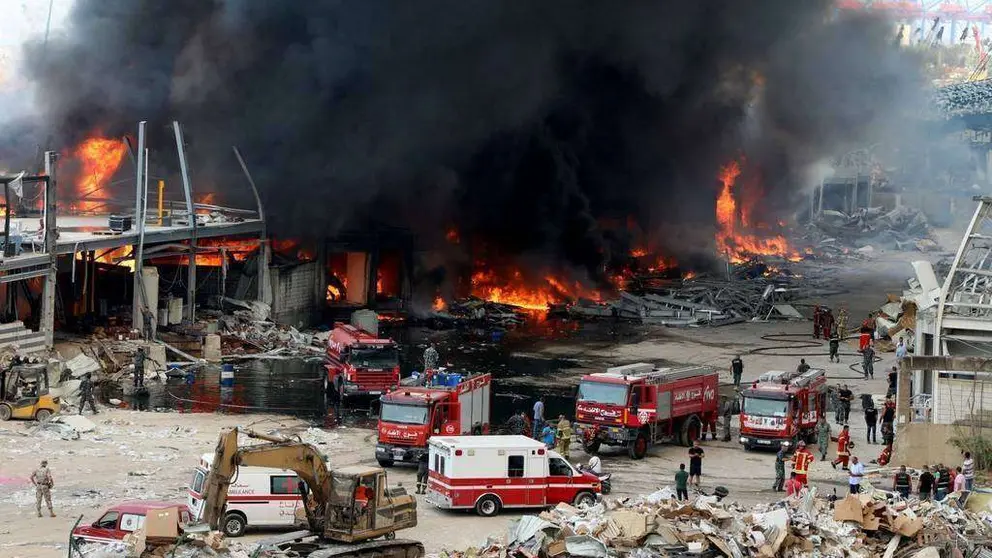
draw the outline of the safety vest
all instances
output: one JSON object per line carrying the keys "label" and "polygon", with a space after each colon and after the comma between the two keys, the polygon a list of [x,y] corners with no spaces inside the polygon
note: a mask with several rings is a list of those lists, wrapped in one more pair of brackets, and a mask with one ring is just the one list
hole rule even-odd
{"label": "safety vest", "polygon": [[909,473],[895,473],[895,488],[902,490],[908,490],[911,486],[911,479]]}
{"label": "safety vest", "polygon": [[843,434],[838,437],[838,443],[837,452],[838,456],[845,456],[849,455],[849,451],[850,435],[845,435]]}
{"label": "safety vest", "polygon": [[808,450],[803,450],[795,452],[793,459],[793,471],[798,475],[803,475],[807,474],[810,463],[813,461],[814,457]]}

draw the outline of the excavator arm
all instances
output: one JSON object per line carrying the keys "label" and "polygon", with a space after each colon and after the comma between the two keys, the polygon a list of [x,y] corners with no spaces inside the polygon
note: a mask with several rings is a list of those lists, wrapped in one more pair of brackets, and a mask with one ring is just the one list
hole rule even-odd
{"label": "excavator arm", "polygon": [[[322,534],[326,516],[326,505],[330,500],[332,479],[323,456],[313,446],[285,438],[264,435],[248,430],[234,429],[221,432],[215,452],[213,463],[205,484],[203,510],[203,519],[214,530],[218,529],[225,510],[230,483],[237,471],[237,466],[260,466],[294,471],[306,484],[309,494],[303,494],[305,508],[311,531]],[[266,441],[266,443],[238,448],[239,431],[249,437]]]}

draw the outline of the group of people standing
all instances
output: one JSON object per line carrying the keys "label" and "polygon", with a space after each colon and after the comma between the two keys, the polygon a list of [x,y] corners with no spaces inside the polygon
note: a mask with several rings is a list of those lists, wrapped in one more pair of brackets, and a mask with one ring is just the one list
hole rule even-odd
{"label": "group of people standing", "polygon": [[557,423],[553,423],[545,420],[545,403],[543,397],[539,397],[534,403],[532,418],[528,416],[526,412],[520,411],[511,416],[507,423],[507,430],[512,434],[524,435],[543,442],[548,449],[554,449],[563,456],[568,457],[570,450],[570,446],[573,430],[571,422],[563,415],[559,415]]}

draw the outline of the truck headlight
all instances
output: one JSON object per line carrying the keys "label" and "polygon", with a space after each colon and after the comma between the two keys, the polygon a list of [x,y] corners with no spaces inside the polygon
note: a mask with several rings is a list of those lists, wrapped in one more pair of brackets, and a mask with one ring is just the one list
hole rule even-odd
{"label": "truck headlight", "polygon": [[746,443],[748,442],[748,438],[744,437],[740,437],[740,443]]}
{"label": "truck headlight", "polygon": [[781,442],[781,446],[786,447],[792,446],[791,445],[791,441],[787,440]]}

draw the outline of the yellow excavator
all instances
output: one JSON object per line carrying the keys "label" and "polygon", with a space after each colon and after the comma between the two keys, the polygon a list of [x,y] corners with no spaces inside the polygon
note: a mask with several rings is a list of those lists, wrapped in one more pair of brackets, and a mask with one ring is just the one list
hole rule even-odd
{"label": "yellow excavator", "polygon": [[[205,483],[202,518],[213,530],[217,530],[224,516],[229,486],[239,466],[260,466],[294,471],[300,479],[299,488],[309,530],[294,532],[260,541],[260,548],[270,547],[310,558],[422,558],[425,549],[419,541],[395,539],[395,531],[417,525],[416,500],[401,487],[388,488],[385,470],[380,468],[359,466],[330,470],[324,458],[314,446],[295,440],[235,428],[221,432],[210,471]],[[238,446],[239,433],[264,442],[254,445]]]}

